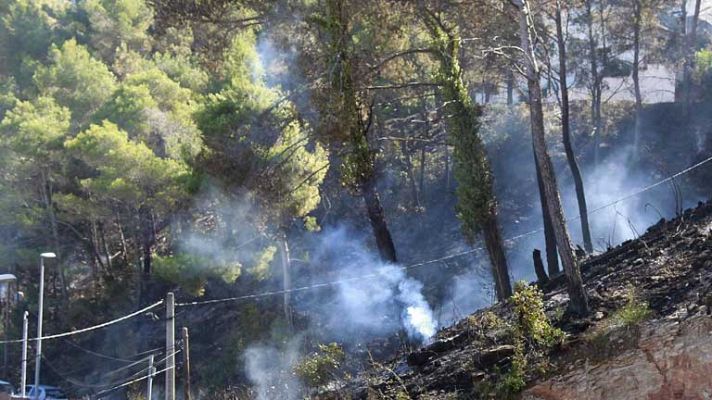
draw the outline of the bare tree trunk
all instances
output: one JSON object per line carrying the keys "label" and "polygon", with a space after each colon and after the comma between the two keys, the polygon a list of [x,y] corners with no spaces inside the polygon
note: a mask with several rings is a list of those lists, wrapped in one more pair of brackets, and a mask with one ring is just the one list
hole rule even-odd
{"label": "bare tree trunk", "polygon": [[556,21],[557,41],[559,52],[559,68],[561,99],[561,114],[562,138],[569,167],[573,177],[579,210],[579,214],[581,223],[582,235],[586,252],[591,253],[593,249],[589,223],[586,199],[582,176],[576,160],[571,139],[569,91],[568,91],[566,55],[567,53],[565,39],[563,31],[562,12],[561,0],[557,0],[556,15]]}
{"label": "bare tree trunk", "polygon": [[128,264],[129,262],[129,252],[128,248],[129,248],[127,243],[126,238],[124,231],[123,226],[118,215],[119,214],[115,215],[116,224],[120,235],[120,239],[121,243],[124,262]]}
{"label": "bare tree trunk", "polygon": [[588,32],[589,57],[591,80],[591,85],[590,89],[591,95],[591,120],[594,131],[594,153],[595,165],[597,165],[599,160],[599,151],[601,132],[602,128],[601,113],[602,81],[599,73],[597,47],[597,43],[594,29],[593,4],[593,0],[585,0],[586,21]]}
{"label": "bare tree trunk", "polygon": [[380,256],[385,261],[393,263],[397,262],[396,250],[389,230],[385,218],[384,212],[377,189],[375,187],[375,183],[370,180],[362,184],[362,195],[367,209],[367,213],[373,230]]}
{"label": "bare tree trunk", "polygon": [[104,224],[100,222],[98,225],[98,229],[100,236],[101,244],[107,260],[106,264],[109,270],[113,269],[113,264],[110,250],[106,240],[106,236],[104,226]]}
{"label": "bare tree trunk", "polygon": [[496,206],[492,205],[482,227],[485,244],[493,269],[493,274],[495,281],[497,297],[499,301],[504,301],[512,295],[512,289],[509,275],[507,262],[502,239],[499,227],[497,223],[497,213]]}
{"label": "bare tree trunk", "polygon": [[415,208],[420,208],[421,205],[418,187],[417,187],[415,175],[409,148],[407,140],[401,140],[401,151],[404,157],[407,177],[410,187],[413,204]]}
{"label": "bare tree trunk", "polygon": [[554,275],[559,273],[559,259],[557,249],[556,240],[550,213],[546,203],[545,190],[538,161],[537,162],[536,151],[532,148],[534,152],[535,166],[539,194],[542,211],[543,224],[544,230],[545,246],[547,261],[547,267],[549,275]]}
{"label": "bare tree trunk", "polygon": [[513,72],[510,68],[507,72],[507,77],[506,81],[507,89],[507,105],[511,107],[514,103],[513,95],[514,89],[514,74]]}
{"label": "bare tree trunk", "polygon": [[419,184],[419,191],[421,198],[422,198],[424,191],[424,179],[426,160],[426,150],[424,144],[421,148],[420,157],[420,161]]}
{"label": "bare tree trunk", "polygon": [[683,1],[683,15],[684,53],[685,60],[684,63],[683,77],[684,115],[685,119],[689,118],[689,110],[691,106],[692,75],[694,68],[695,58],[695,50],[697,39],[697,31],[701,7],[701,0],[695,0],[695,6],[689,32],[687,30],[687,1]]}
{"label": "bare tree trunk", "polygon": [[291,276],[291,262],[288,243],[287,241],[286,234],[282,233],[279,242],[281,266],[282,266],[283,286],[284,293],[283,294],[283,308],[285,320],[290,331],[293,331],[294,327],[293,316],[291,306],[291,295],[290,291],[292,287]]}
{"label": "bare tree trunk", "polygon": [[[57,255],[57,259],[61,260],[60,255],[60,243],[58,231],[58,225],[53,203],[53,192],[52,183],[49,178],[48,173],[43,169],[41,170],[42,180],[42,190],[44,205],[49,219],[52,238],[53,250]],[[63,301],[67,301],[68,297],[68,292],[65,273],[62,263],[58,261],[57,266],[59,279],[61,288],[61,292]]]}
{"label": "bare tree trunk", "polygon": [[444,154],[445,172],[444,170],[445,176],[445,188],[446,192],[448,192],[450,188],[450,162],[449,145],[446,143],[444,146]]}
{"label": "bare tree trunk", "polygon": [[139,211],[141,242],[142,265],[143,279],[147,281],[150,277],[153,271],[152,264],[152,247],[155,242],[155,233],[152,214],[151,210],[146,207],[142,207]]}
{"label": "bare tree trunk", "polygon": [[536,274],[538,283],[542,286],[549,282],[549,278],[546,273],[541,256],[541,251],[538,249],[534,249],[532,254],[535,273]]}
{"label": "bare tree trunk", "polygon": [[557,244],[567,281],[567,289],[570,299],[569,308],[572,313],[579,315],[587,315],[589,311],[587,296],[584,288],[578,263],[574,255],[567,229],[557,186],[555,174],[546,146],[541,90],[539,81],[540,73],[531,37],[533,27],[528,0],[518,0],[517,4],[519,11],[519,24],[521,47],[525,53],[524,57],[529,93],[531,128],[537,162],[540,168],[547,206],[551,215]]}
{"label": "bare tree trunk", "polygon": [[635,106],[634,139],[633,137],[633,150],[634,160],[637,161],[639,154],[641,128],[642,98],[639,75],[640,65],[641,36],[642,22],[642,7],[641,0],[633,0],[633,48],[634,57],[632,75],[632,79],[634,84]]}

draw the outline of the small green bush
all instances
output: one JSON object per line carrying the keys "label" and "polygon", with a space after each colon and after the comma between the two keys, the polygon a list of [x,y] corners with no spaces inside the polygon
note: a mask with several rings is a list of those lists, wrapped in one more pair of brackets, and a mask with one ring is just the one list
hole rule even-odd
{"label": "small green bush", "polygon": [[615,311],[611,318],[611,327],[630,327],[638,325],[645,320],[651,315],[651,311],[647,302],[640,300],[633,287],[629,287],[626,295],[627,301],[625,305],[619,309]]}
{"label": "small green bush", "polygon": [[533,341],[538,345],[548,348],[561,343],[565,335],[561,330],[552,326],[549,321],[544,311],[543,294],[538,288],[528,285],[522,281],[515,284],[515,293],[511,298],[518,321],[518,327],[523,335]]}
{"label": "small green bush", "polygon": [[322,344],[318,345],[318,351],[302,359],[294,368],[295,372],[305,384],[311,387],[316,388],[324,385],[333,379],[340,368],[345,356],[343,349],[336,343],[331,343],[326,345]]}

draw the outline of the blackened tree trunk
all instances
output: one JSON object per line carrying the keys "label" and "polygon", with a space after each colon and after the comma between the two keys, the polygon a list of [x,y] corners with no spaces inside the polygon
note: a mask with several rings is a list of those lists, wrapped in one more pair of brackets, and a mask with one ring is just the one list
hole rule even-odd
{"label": "blackened tree trunk", "polygon": [[542,210],[545,243],[545,247],[547,262],[547,267],[549,275],[554,275],[559,273],[559,260],[557,251],[556,240],[550,213],[546,204],[545,191],[538,162],[536,158],[536,153],[533,147],[532,149],[534,152],[535,166],[540,202]]}
{"label": "blackened tree trunk", "polygon": [[386,221],[384,212],[377,189],[375,187],[375,183],[370,180],[365,182],[362,188],[362,194],[366,207],[368,216],[373,230],[380,256],[385,261],[396,263],[397,259],[395,247],[389,230]]}
{"label": "blackened tree trunk", "polygon": [[497,211],[496,206],[492,206],[482,226],[482,230],[487,251],[494,270],[494,276],[496,288],[496,292],[499,300],[504,300],[512,294],[512,289],[510,280],[505,252],[503,246],[503,241],[497,221]]}
{"label": "blackened tree trunk", "polygon": [[538,249],[534,249],[532,254],[533,258],[533,262],[535,273],[537,277],[537,282],[542,286],[548,283],[549,279],[544,268],[544,267],[541,255],[541,251]]}
{"label": "blackened tree trunk", "polygon": [[587,315],[589,311],[587,296],[583,284],[579,267],[572,248],[560,200],[554,169],[546,147],[540,78],[539,68],[531,37],[534,28],[528,0],[519,0],[515,2],[519,12],[519,31],[521,42],[521,46],[524,52],[524,65],[528,86],[532,137],[537,163],[540,168],[545,194],[546,203],[552,219],[557,245],[567,280],[567,290],[570,298],[569,307],[570,311],[577,315]]}
{"label": "blackened tree trunk", "polygon": [[559,68],[561,99],[561,115],[562,137],[563,142],[568,164],[571,171],[574,182],[579,210],[584,248],[590,254],[593,250],[584,185],[580,170],[578,166],[573,147],[571,138],[570,117],[570,109],[568,85],[567,79],[566,46],[563,30],[562,13],[562,7],[561,0],[557,0],[556,15],[556,21],[557,41],[559,53]]}

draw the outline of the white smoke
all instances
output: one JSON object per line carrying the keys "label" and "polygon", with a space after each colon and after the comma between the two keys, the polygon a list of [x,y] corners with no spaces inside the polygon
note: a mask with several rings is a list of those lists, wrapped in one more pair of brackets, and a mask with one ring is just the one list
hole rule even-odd
{"label": "white smoke", "polygon": [[293,368],[299,358],[298,345],[301,338],[297,338],[290,341],[282,350],[274,346],[258,345],[249,347],[243,355],[247,377],[252,385],[255,397],[259,400],[271,400],[275,399],[292,400],[299,399],[302,392],[301,384],[294,374]]}
{"label": "white smoke", "polygon": [[413,279],[407,278],[399,283],[399,290],[398,299],[406,305],[402,318],[403,323],[408,333],[409,337],[425,341],[429,340],[436,332],[437,326],[431,309],[421,292],[423,287],[422,283]]}
{"label": "white smoke", "polygon": [[306,301],[304,311],[309,313],[321,333],[340,341],[349,343],[364,342],[368,339],[393,333],[403,329],[411,339],[425,342],[436,333],[437,326],[432,310],[422,292],[423,284],[407,275],[402,267],[383,262],[364,246],[365,239],[344,228],[326,230],[320,236],[320,246],[311,265],[328,265],[330,270],[335,272],[327,278],[323,276],[313,282],[335,281],[339,282],[330,293],[316,292]]}

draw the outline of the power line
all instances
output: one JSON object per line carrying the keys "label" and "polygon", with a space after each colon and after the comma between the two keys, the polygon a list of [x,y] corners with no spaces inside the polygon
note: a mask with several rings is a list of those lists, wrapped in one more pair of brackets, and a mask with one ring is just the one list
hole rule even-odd
{"label": "power line", "polygon": [[[147,375],[139,378],[135,379],[129,381],[113,387],[99,392],[96,395],[98,400],[103,395],[116,390],[147,379],[149,378],[148,373]],[[155,376],[172,369],[176,367],[168,367],[154,373],[150,375],[155,377]]]}
{"label": "power line", "polygon": [[[321,283],[300,287],[239,296],[217,299],[190,302],[176,303],[176,307],[181,307],[213,304],[259,298],[298,292],[337,285],[343,283],[380,277],[379,272],[355,277]],[[637,190],[612,202],[600,206],[588,212],[587,215],[589,215],[627,200],[677,178],[694,170],[711,161],[712,157],[709,157],[681,171],[662,180]],[[474,253],[486,249],[483,247],[478,247],[439,258],[399,267],[404,271],[435,263],[442,262],[451,259]],[[504,242],[513,242],[526,237],[542,232],[544,228],[540,228],[505,239]],[[580,215],[565,221],[570,222],[580,219]]]}
{"label": "power line", "polygon": [[[122,358],[111,356],[101,353],[85,348],[74,342],[68,339],[62,339],[70,345],[86,353],[94,356],[100,358],[112,361],[127,363],[134,363],[136,360]],[[132,357],[140,356],[142,354],[137,354]]]}
{"label": "power line", "polygon": [[[28,341],[47,340],[70,336],[80,334],[104,328],[111,325],[124,321],[139,315],[163,304],[164,300],[161,300],[153,304],[130,314],[123,316],[107,322],[81,329],[66,332],[52,335],[44,336],[40,338],[28,338]],[[23,339],[15,339],[13,340],[6,340],[0,341],[0,344],[11,343],[22,343]]]}
{"label": "power line", "polygon": [[[145,376],[125,382],[123,383],[96,393],[97,399],[102,395],[124,387],[131,385],[131,384],[139,382],[143,380],[148,379],[149,375],[145,375]],[[150,375],[154,377],[169,370],[175,368],[175,366],[165,368]],[[170,355],[155,363],[159,364],[163,362],[168,358],[177,354],[182,351],[179,349]]]}

